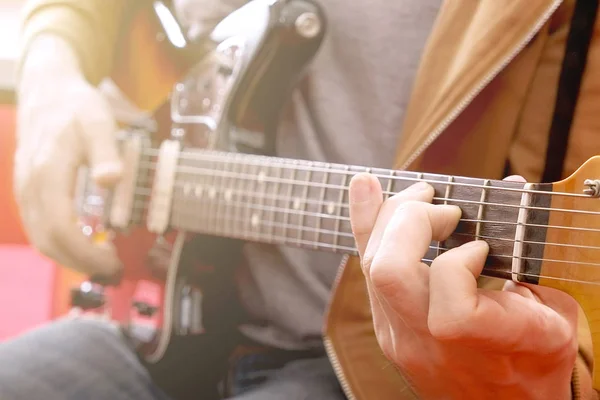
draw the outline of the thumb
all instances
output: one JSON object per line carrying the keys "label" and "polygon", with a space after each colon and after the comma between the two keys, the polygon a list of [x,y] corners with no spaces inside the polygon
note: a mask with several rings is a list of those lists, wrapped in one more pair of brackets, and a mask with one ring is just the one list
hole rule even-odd
{"label": "thumb", "polygon": [[116,184],[121,177],[123,168],[118,149],[116,139],[117,126],[112,114],[108,109],[108,105],[103,105],[104,110],[98,109],[99,113],[92,118],[88,119],[81,128],[85,132],[87,148],[87,157],[91,172],[92,178],[96,184],[102,187],[110,187]]}

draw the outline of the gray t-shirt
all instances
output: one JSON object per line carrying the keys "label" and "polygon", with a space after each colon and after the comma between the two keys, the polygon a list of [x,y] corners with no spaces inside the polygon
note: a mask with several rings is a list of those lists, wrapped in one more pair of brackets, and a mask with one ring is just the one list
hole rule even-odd
{"label": "gray t-shirt", "polygon": [[[391,167],[404,115],[421,54],[441,4],[442,0],[320,0],[328,18],[328,32],[320,50],[309,69],[305,84],[309,90],[295,90],[290,105],[291,109],[278,132],[278,156],[377,167]],[[243,303],[257,322],[242,327],[242,331],[254,340],[273,346],[290,349],[322,346],[323,317],[330,295],[330,290],[341,260],[340,255],[277,246],[252,244],[245,244],[245,262],[238,284]]]}

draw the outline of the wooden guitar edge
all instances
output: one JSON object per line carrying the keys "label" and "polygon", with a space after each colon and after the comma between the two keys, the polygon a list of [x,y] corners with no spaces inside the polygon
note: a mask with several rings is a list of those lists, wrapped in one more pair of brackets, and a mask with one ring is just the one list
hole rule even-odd
{"label": "wooden guitar edge", "polygon": [[[576,244],[580,247],[545,245],[543,260],[578,260],[576,264],[543,261],[540,273],[539,285],[558,289],[571,295],[580,305],[580,313],[578,335],[580,354],[584,360],[589,360],[592,365],[592,383],[595,390],[600,392],[600,368],[593,368],[600,364],[600,285],[600,266],[592,266],[599,261],[599,250],[593,248],[600,248],[600,235],[584,230],[555,229],[549,228],[546,235],[546,243]],[[600,157],[593,157],[581,166],[575,173],[565,180],[554,183],[552,189],[554,193],[567,193],[582,194],[585,188],[584,180],[600,178]],[[549,216],[548,227],[556,226],[595,229],[600,228],[600,215],[551,211]],[[600,214],[600,198],[587,198],[568,196],[552,196],[551,209],[574,210],[582,209]]]}

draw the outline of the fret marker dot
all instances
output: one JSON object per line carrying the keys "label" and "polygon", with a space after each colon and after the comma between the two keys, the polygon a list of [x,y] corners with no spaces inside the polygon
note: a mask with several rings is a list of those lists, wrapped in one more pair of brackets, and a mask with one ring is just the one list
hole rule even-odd
{"label": "fret marker dot", "polygon": [[203,190],[201,185],[197,185],[195,188],[194,192],[197,198],[198,197],[202,197]]}
{"label": "fret marker dot", "polygon": [[300,208],[301,203],[300,199],[297,198],[293,200],[293,207],[296,211],[297,210]]}
{"label": "fret marker dot", "polygon": [[214,199],[216,195],[216,189],[213,187],[212,186],[209,190],[209,197],[212,199]]}
{"label": "fret marker dot", "polygon": [[259,223],[259,218],[258,214],[253,214],[251,217],[251,224],[253,227],[257,227]]}
{"label": "fret marker dot", "polygon": [[329,202],[327,205],[327,213],[329,214],[333,214],[335,211],[335,203],[333,202]]}
{"label": "fret marker dot", "polygon": [[232,199],[233,194],[231,189],[229,189],[224,192],[224,197],[227,202],[230,202]]}

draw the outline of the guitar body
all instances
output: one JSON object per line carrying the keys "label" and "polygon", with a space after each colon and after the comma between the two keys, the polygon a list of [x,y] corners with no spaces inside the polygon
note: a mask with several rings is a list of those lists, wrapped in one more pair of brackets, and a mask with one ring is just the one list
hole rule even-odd
{"label": "guitar body", "polygon": [[[319,47],[324,35],[324,17],[320,8],[309,0],[254,0],[227,17],[214,29],[211,37],[200,42],[187,41],[183,47],[177,40],[176,20],[165,1],[144,2],[131,9],[116,59],[112,79],[132,103],[153,116],[122,129],[122,153],[126,169],[131,167],[129,155],[140,156],[142,163],[157,163],[156,154],[140,155],[146,147],[155,146],[168,139],[175,140],[185,149],[204,148],[269,154],[274,150],[275,131],[287,97]],[[245,318],[237,298],[234,280],[235,269],[240,262],[243,241],[189,233],[178,229],[153,234],[142,222],[149,210],[134,205],[127,217],[106,214],[106,208],[119,209],[122,189],[149,190],[155,178],[152,171],[144,176],[126,176],[115,193],[103,192],[87,183],[80,194],[84,204],[103,199],[105,206],[88,213],[89,207],[81,211],[83,226],[98,240],[111,240],[124,264],[124,274],[117,286],[104,286],[96,276],[72,292],[73,306],[103,314],[121,325],[124,333],[133,343],[156,383],[173,398],[219,399],[217,384],[226,374],[228,357],[239,340],[237,327]]]}

